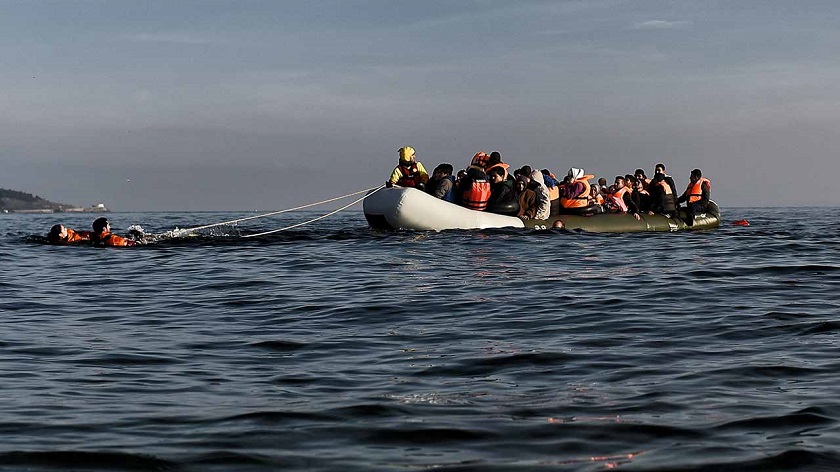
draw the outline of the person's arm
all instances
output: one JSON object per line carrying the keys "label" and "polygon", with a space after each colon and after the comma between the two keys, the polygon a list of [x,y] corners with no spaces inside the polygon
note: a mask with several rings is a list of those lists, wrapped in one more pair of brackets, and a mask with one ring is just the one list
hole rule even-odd
{"label": "person's arm", "polygon": [[444,177],[439,183],[433,194],[436,198],[441,199],[447,194],[452,187],[452,183],[450,179]]}
{"label": "person's arm", "polygon": [[112,233],[108,241],[108,245],[111,246],[121,247],[134,246],[137,242],[116,235]]}
{"label": "person's arm", "polygon": [[396,184],[400,179],[402,177],[402,173],[398,165],[397,167],[395,167],[388,181],[392,184]]}
{"label": "person's arm", "polygon": [[626,205],[628,209],[628,213],[637,215],[639,213],[639,209],[632,197],[632,194],[627,190],[623,195],[623,200]]}
{"label": "person's arm", "polygon": [[423,163],[417,162],[417,166],[418,172],[420,175],[420,181],[421,183],[426,184],[430,178],[428,173],[422,164]]}
{"label": "person's arm", "polygon": [[710,186],[708,182],[704,181],[701,186],[701,198],[698,203],[705,206],[709,203],[710,197]]}

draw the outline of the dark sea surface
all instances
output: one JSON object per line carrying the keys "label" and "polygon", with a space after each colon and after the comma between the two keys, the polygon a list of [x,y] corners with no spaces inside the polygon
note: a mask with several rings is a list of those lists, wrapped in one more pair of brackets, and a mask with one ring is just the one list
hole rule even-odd
{"label": "dark sea surface", "polygon": [[[691,233],[603,235],[521,230],[379,233],[369,230],[358,208],[276,235],[247,239],[240,236],[304,221],[321,213],[290,213],[140,247],[117,249],[47,246],[40,239],[55,222],[86,230],[96,215],[0,215],[0,470],[264,471],[285,470],[356,471],[488,471],[575,470],[690,471],[840,470],[840,209],[724,208],[724,225],[718,230]],[[240,213],[109,213],[115,233],[139,223],[149,234],[247,216]],[[753,225],[738,228],[730,223],[744,217]]]}

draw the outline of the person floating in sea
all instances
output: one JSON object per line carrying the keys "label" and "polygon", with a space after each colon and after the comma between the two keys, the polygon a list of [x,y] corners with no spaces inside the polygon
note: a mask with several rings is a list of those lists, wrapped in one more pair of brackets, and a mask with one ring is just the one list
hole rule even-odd
{"label": "person floating in sea", "polygon": [[710,199],[710,181],[706,178],[702,177],[702,173],[700,169],[693,169],[690,174],[690,181],[683,195],[678,198],[677,203],[687,202],[687,206],[686,211],[687,215],[686,224],[693,227],[695,216],[706,213]]}
{"label": "person floating in sea", "polygon": [[57,223],[56,225],[52,226],[48,234],[47,239],[50,244],[59,245],[63,245],[74,244],[84,242],[89,242],[91,238],[91,233],[87,231],[76,231]]}
{"label": "person floating in sea", "polygon": [[414,148],[406,146],[398,150],[399,157],[398,164],[393,171],[389,179],[386,183],[387,188],[396,185],[404,187],[414,187],[423,190],[429,179],[428,173],[422,164],[416,161],[415,151]]}
{"label": "person floating in sea", "polygon": [[90,236],[90,241],[94,246],[105,247],[119,247],[132,246],[137,245],[135,241],[127,239],[111,233],[110,223],[107,218],[103,217],[95,219],[92,225],[93,232]]}

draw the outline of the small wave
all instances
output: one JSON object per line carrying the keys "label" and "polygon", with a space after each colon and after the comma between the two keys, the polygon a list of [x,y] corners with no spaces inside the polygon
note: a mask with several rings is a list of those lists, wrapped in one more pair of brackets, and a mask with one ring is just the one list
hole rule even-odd
{"label": "small wave", "polygon": [[165,472],[182,470],[179,464],[149,455],[111,452],[61,451],[35,451],[31,452],[14,452],[0,453],[0,465],[4,466],[27,467],[45,467],[59,470],[78,469],[144,471]]}
{"label": "small wave", "polygon": [[147,365],[170,365],[180,363],[177,359],[154,356],[134,354],[109,354],[88,358],[67,360],[71,363],[76,364],[95,366],[116,366]]}
{"label": "small wave", "polygon": [[272,341],[264,341],[251,343],[250,346],[262,349],[279,352],[288,352],[302,349],[309,344],[290,341],[274,340]]}
{"label": "small wave", "polygon": [[379,444],[402,444],[416,446],[424,444],[443,444],[455,441],[460,442],[467,442],[484,441],[499,437],[498,433],[483,430],[456,428],[442,428],[419,428],[405,429],[387,428],[375,429],[368,432],[365,440]]}

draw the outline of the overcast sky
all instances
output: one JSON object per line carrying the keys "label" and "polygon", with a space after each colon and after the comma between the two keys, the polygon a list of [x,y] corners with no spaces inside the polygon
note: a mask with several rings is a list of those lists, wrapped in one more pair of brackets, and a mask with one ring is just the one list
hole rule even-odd
{"label": "overcast sky", "polygon": [[722,206],[839,205],[840,133],[840,3],[835,0],[635,1],[382,0],[374,1],[0,0],[0,186],[34,193],[53,200],[85,205],[101,202],[116,210],[276,210],[374,186],[384,182],[396,163],[398,147],[411,145],[429,170],[442,161],[465,167],[475,152],[498,150],[512,166],[547,167],[562,175],[571,165],[608,178],[664,162],[683,191],[690,170],[697,166],[711,179],[713,198]]}

